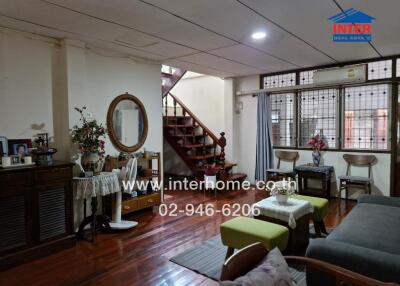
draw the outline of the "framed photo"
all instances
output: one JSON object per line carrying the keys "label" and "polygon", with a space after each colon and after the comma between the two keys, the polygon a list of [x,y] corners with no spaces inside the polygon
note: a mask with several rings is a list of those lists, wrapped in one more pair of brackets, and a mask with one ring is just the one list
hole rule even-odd
{"label": "framed photo", "polygon": [[23,156],[28,155],[29,149],[30,148],[32,148],[32,143],[31,139],[10,139],[12,140],[8,140],[8,147],[9,155],[14,155]]}
{"label": "framed photo", "polygon": [[0,136],[0,157],[3,157],[4,155],[8,155],[8,141],[6,137],[2,136]]}

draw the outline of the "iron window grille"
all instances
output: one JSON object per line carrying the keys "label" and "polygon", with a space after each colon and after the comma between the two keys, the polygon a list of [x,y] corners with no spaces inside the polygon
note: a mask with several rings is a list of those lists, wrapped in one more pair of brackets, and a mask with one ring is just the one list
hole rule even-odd
{"label": "iron window grille", "polygon": [[300,92],[298,96],[299,105],[299,147],[309,147],[307,144],[310,138],[316,135],[320,135],[326,140],[328,144],[327,148],[333,149],[337,148],[338,134],[337,122],[338,106],[338,89],[322,89],[318,90],[313,90]]}
{"label": "iron window grille", "polygon": [[387,84],[379,84],[375,85],[369,85],[350,87],[344,88],[344,96],[343,105],[344,111],[343,134],[343,149],[349,149],[372,150],[389,150],[389,131],[390,121],[389,116],[390,96],[390,86]]}
{"label": "iron window grille", "polygon": [[283,87],[292,86],[296,85],[296,73],[288,73],[284,74],[280,74],[278,75],[267,76],[263,78],[263,84],[264,88],[270,88]]}
{"label": "iron window grille", "polygon": [[280,147],[293,147],[296,145],[294,112],[295,104],[295,93],[283,93],[281,94],[270,94],[271,108],[272,130],[272,136],[273,146]]}
{"label": "iron window grille", "polygon": [[302,85],[308,84],[312,84],[314,83],[313,76],[314,74],[314,70],[310,70],[308,71],[303,71],[299,73],[299,84]]}
{"label": "iron window grille", "polygon": [[400,77],[400,59],[399,57],[396,61],[396,76],[399,77]]}
{"label": "iron window grille", "polygon": [[368,63],[368,80],[372,80],[390,78],[392,77],[392,60],[384,60],[380,61],[377,61]]}

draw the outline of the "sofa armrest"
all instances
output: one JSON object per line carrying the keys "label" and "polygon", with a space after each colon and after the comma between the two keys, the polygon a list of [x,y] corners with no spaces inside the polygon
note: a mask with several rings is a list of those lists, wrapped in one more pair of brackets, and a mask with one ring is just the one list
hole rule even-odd
{"label": "sofa armrest", "polygon": [[[315,239],[310,241],[310,243],[305,256],[325,261],[358,273],[385,282],[395,282],[400,283],[400,255],[383,252],[329,239]],[[307,286],[314,286],[321,285],[321,281],[324,281],[324,285],[336,285],[334,278],[324,273],[313,269],[307,269]]]}
{"label": "sofa armrest", "polygon": [[364,203],[375,204],[391,206],[396,207],[400,207],[400,197],[388,197],[384,196],[368,195],[363,195],[358,198],[358,203]]}

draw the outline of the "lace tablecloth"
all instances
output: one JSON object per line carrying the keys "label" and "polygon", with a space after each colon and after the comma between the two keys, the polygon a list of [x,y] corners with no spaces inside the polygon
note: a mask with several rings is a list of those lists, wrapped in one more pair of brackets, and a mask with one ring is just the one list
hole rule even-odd
{"label": "lace tablecloth", "polygon": [[73,177],[74,184],[74,188],[76,192],[75,199],[79,200],[80,199],[88,199],[93,197],[109,195],[110,194],[115,193],[120,191],[120,186],[117,174],[110,172],[102,172],[101,174],[91,177],[84,178],[80,177]]}
{"label": "lace tablecloth", "polygon": [[290,228],[295,229],[296,227],[296,220],[309,213],[313,213],[313,207],[310,203],[306,201],[289,198],[286,204],[282,204],[278,203],[274,195],[258,202],[253,205],[260,210],[261,215],[287,222]]}

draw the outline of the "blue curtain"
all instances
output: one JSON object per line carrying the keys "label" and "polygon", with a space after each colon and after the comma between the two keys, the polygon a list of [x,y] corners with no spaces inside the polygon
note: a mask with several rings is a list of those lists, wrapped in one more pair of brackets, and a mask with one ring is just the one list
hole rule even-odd
{"label": "blue curtain", "polygon": [[266,170],[273,167],[273,162],[274,158],[272,144],[272,131],[271,108],[270,97],[264,92],[258,94],[257,113],[257,129],[256,152],[255,180],[266,180]]}

